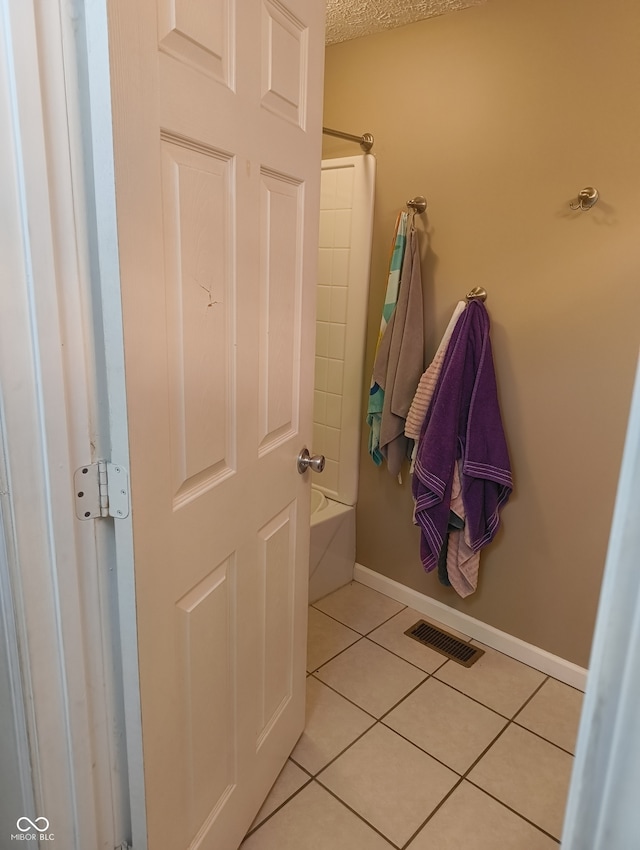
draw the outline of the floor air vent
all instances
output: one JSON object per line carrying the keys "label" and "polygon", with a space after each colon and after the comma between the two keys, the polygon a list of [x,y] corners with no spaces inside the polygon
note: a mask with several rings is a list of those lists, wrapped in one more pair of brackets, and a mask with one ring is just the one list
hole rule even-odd
{"label": "floor air vent", "polygon": [[436,651],[450,659],[467,667],[471,666],[484,654],[484,650],[465,642],[423,620],[422,619],[405,632],[406,635]]}

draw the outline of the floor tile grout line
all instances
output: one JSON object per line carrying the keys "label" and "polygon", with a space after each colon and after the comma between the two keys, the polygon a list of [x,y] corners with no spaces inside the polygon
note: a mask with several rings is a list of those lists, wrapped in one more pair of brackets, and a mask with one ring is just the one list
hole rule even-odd
{"label": "floor tile grout line", "polygon": [[341,655],[349,649],[354,646],[359,642],[365,639],[365,636],[361,635],[354,641],[332,656],[328,659],[310,671],[306,671],[311,675],[313,675],[336,658]]}
{"label": "floor tile grout line", "polygon": [[[442,684],[446,685],[461,694],[478,704],[490,710],[496,714],[511,722],[513,717],[502,712],[471,695],[438,677],[434,672],[433,677]],[[536,687],[536,689],[532,695],[526,698],[525,702],[522,707],[533,697],[541,685]],[[443,668],[441,667],[435,672],[438,672]],[[518,708],[516,714],[522,709]],[[447,663],[451,663],[450,659]]]}
{"label": "floor tile grout line", "polygon": [[[390,649],[388,647],[373,640],[366,635],[360,635],[360,637],[348,646],[341,650],[317,667],[310,671],[306,671],[308,675],[313,674],[355,645],[363,640],[365,640],[377,647],[384,650],[395,657],[423,673],[427,675],[433,674],[427,671]],[[434,669],[440,670],[449,659],[445,659],[445,661]]]}
{"label": "floor tile grout line", "polygon": [[541,690],[544,686],[553,677],[547,676],[545,679],[535,691],[531,695],[511,719],[511,723],[535,735],[539,738],[566,753],[573,758],[575,757],[575,753],[565,748],[536,731],[526,726],[521,722],[518,721],[518,717],[526,707]]}
{"label": "floor tile grout line", "polygon": [[430,678],[431,678],[430,674],[426,674],[425,678],[409,691],[397,702],[389,709],[381,715],[378,719],[380,722],[403,703],[406,699],[421,687]]}
{"label": "floor tile grout line", "polygon": [[[436,813],[446,802],[460,785],[466,780],[481,792],[486,794],[513,814],[558,844],[560,841],[537,824],[468,778],[470,773],[484,757],[511,725],[515,726],[534,735],[541,740],[573,758],[574,754],[536,732],[522,725],[516,719],[542,688],[552,677],[546,674],[540,683],[511,717],[498,711],[450,684],[439,679],[436,675],[451,659],[445,658],[440,666],[430,672],[426,671],[384,645],[377,642],[370,637],[374,632],[405,610],[409,606],[404,606],[401,610],[396,612],[384,621],[365,633],[361,633],[353,629],[361,637],[349,646],[353,646],[363,638],[367,638],[373,643],[419,670],[424,674],[424,679],[403,696],[398,702],[379,717],[376,717],[336,689],[319,679],[325,685],[369,716],[373,718],[374,723],[318,771],[314,778],[325,789],[324,784],[318,780],[318,776],[343,755],[358,741],[378,724],[382,725],[399,736],[413,746],[457,775],[458,779],[454,785],[433,810],[423,823],[403,846],[402,850],[410,844]],[[431,677],[435,678],[441,684],[445,685],[476,703],[489,710],[506,721],[505,725],[476,759],[471,764],[462,775],[423,748],[388,725],[384,721],[399,705],[427,681]],[[397,845],[351,808],[336,794],[326,787],[327,791],[396,848]],[[329,664],[331,658],[310,674],[317,672],[325,664]],[[518,662],[533,670],[540,671],[522,662]],[[497,650],[493,650],[506,657],[511,657]],[[353,628],[338,620],[337,621],[348,628]],[[471,638],[470,642],[481,643],[481,642]],[[350,647],[345,647],[338,655]],[[573,688],[580,693],[580,689]],[[553,680],[564,684],[559,680]]]}
{"label": "floor tile grout line", "polygon": [[[424,675],[424,679],[406,693],[400,700],[378,717],[362,706],[355,702],[340,691],[315,675],[322,667],[329,663],[328,661],[308,674],[356,707],[370,716],[374,718],[376,722],[381,722],[403,702],[430,678],[434,678],[441,684],[450,688],[457,693],[467,698],[473,702],[500,717],[507,722],[504,728],[513,723],[520,728],[530,732],[546,742],[549,743],[562,751],[573,757],[574,754],[536,732],[515,721],[515,717],[530,701],[540,689],[544,683],[545,679],[525,701],[514,717],[510,717],[498,711],[466,693],[436,677],[434,673],[428,673],[421,668],[414,666],[414,669],[420,670]],[[349,647],[336,654],[334,658],[346,651]],[[356,641],[351,646],[353,646],[360,641]],[[385,723],[386,728],[392,728]],[[392,655],[396,654],[387,649]],[[401,656],[395,656],[403,660]],[[380,648],[386,649],[384,646]],[[427,751],[423,751],[430,755]],[[449,660],[444,663],[448,663]]]}
{"label": "floor tile grout line", "polygon": [[370,636],[373,633],[371,632],[365,636],[369,641],[382,648],[414,667],[430,675],[439,670],[446,664],[449,659],[443,656],[443,661],[432,671],[425,671],[423,668],[391,649],[386,645],[372,639]]}
{"label": "floor tile grout line", "polygon": [[[401,609],[395,612],[390,616],[367,632],[366,632],[364,636],[367,637],[375,631],[379,629],[388,623],[397,616],[407,609],[408,606],[404,605]],[[396,604],[402,604],[401,602]]]}
{"label": "floor tile grout line", "polygon": [[353,627],[348,625],[334,616],[326,612],[321,609],[315,607],[315,605],[309,605],[316,611],[322,614],[345,628],[349,629],[357,634],[361,637],[364,637],[366,633],[361,632]]}
{"label": "floor tile grout line", "polygon": [[312,672],[311,676],[323,685],[325,686],[344,699],[352,705],[359,709],[372,718],[377,722],[379,718],[366,709],[356,703],[351,699],[339,691],[334,687],[316,676]]}
{"label": "floor tile grout line", "polygon": [[396,844],[396,843],[372,824],[361,814],[355,810],[331,789],[322,783],[317,776],[313,780],[332,796],[349,811],[357,817],[381,837],[391,846],[397,850],[401,850],[401,845]]}
{"label": "floor tile grout line", "polygon": [[[440,802],[429,816],[412,836],[410,840],[414,838],[435,812],[445,801],[466,776],[466,773],[461,775],[459,772],[436,757],[417,744],[383,722],[381,717],[371,726],[363,732],[338,754],[325,765],[314,775],[314,779],[319,780],[322,787],[326,787],[320,780],[321,774],[325,772],[329,767],[357,743],[363,737],[374,729],[375,725],[381,725],[391,732],[397,735],[406,742],[456,775],[457,779],[454,785]],[[482,753],[477,760],[473,762],[469,769],[470,770],[492,745],[499,736],[500,732]],[[330,792],[338,799],[350,808],[335,792]],[[362,815],[358,815],[366,822],[369,823]],[[390,841],[388,836],[383,837]],[[293,758],[291,760],[297,764]],[[407,847],[406,843],[403,847]]]}
{"label": "floor tile grout line", "polygon": [[455,774],[460,779],[465,778],[459,771],[447,764],[438,757],[427,751],[426,749],[415,742],[402,733],[390,726],[381,719],[379,723],[405,741],[417,749],[422,753],[435,761],[439,764]]}
{"label": "floor tile grout line", "polygon": [[549,676],[547,675],[540,685],[537,687],[531,695],[523,704],[513,716],[511,719],[515,721],[516,718],[533,699],[536,695],[542,688],[549,679]]}
{"label": "floor tile grout line", "polygon": [[[398,602],[385,595],[375,591],[374,592],[386,599],[388,599],[396,604],[401,605],[402,607],[367,631],[361,632],[357,629],[318,607],[316,603],[328,598],[332,594],[328,594],[320,600],[318,600],[314,603],[310,603],[309,607],[313,607],[317,611],[364,637],[388,622],[407,608],[406,604]],[[360,583],[352,581],[350,584],[360,584]],[[368,590],[374,590],[370,588]],[[334,591],[336,594],[338,591]],[[365,585],[360,585],[364,587]]]}
{"label": "floor tile grout line", "polygon": [[[424,679],[408,692],[395,704],[383,714],[378,717],[349,698],[335,688],[315,676],[316,679],[368,715],[374,719],[374,724],[370,727],[321,769],[322,770],[346,752],[356,741],[373,728],[376,723],[380,723],[393,732],[448,769],[460,775],[456,770],[431,753],[383,721],[406,699],[426,682],[429,678],[434,677],[439,683],[448,687],[502,718],[507,722],[500,732],[460,778],[464,779],[470,771],[495,743],[511,724],[516,725],[525,731],[529,731],[540,739],[550,744],[573,758],[574,754],[568,751],[551,741],[519,724],[512,718],[499,712],[447,683],[430,674],[426,674]],[[514,717],[525,707],[549,678],[548,675],[525,701]],[[455,663],[448,659],[445,663]],[[424,672],[422,668],[415,668]]]}
{"label": "floor tile grout line", "polygon": [[[467,781],[499,803],[549,837],[556,841],[555,837],[549,834],[537,824],[514,809],[505,802],[476,783],[469,776],[471,772],[489,752],[496,743],[506,732],[512,725],[519,725],[514,723],[513,719],[509,719],[508,722],[498,734],[474,762],[470,765],[461,778]],[[542,687],[543,682],[539,687]]]}
{"label": "floor tile grout line", "polygon": [[295,760],[292,755],[289,755],[288,760],[292,761],[294,764],[307,774],[310,778],[314,778],[315,774],[314,774],[306,767]]}
{"label": "floor tile grout line", "polygon": [[464,779],[462,776],[458,776],[458,779],[454,785],[430,813],[411,836],[407,842],[403,846],[402,850],[405,850],[410,844],[424,828],[431,819],[433,818],[437,811],[441,809],[446,802],[452,795],[457,788],[463,783]]}
{"label": "floor tile grout line", "polygon": [[462,778],[469,782],[475,788],[479,790],[520,818],[532,826],[559,845],[560,844],[560,840],[545,830],[538,824],[518,811],[508,804],[466,776]]}
{"label": "floor tile grout line", "polygon": [[[499,712],[476,699],[461,691],[438,678],[433,674],[429,674],[427,678],[432,678],[441,685],[449,688],[456,693],[468,699],[477,705],[484,708],[499,717],[508,722],[511,722],[511,718]],[[397,703],[390,711],[393,711],[401,703]],[[400,702],[407,698],[410,694],[408,693]],[[385,714],[379,719],[383,719],[387,715]],[[425,684],[426,680],[425,680],[419,684]]]}
{"label": "floor tile grout line", "polygon": [[[466,780],[482,791],[485,791],[467,778],[474,767],[479,763],[512,723],[509,719],[499,715],[508,722],[504,726],[462,774],[454,768],[442,761],[431,753],[426,750],[415,742],[407,738],[395,729],[390,729],[429,756],[457,775],[458,779],[455,784],[432,811],[404,846],[403,850],[407,847],[410,843],[435,815],[437,811],[441,808],[458,787]],[[490,794],[487,795],[491,797],[524,820],[530,823],[543,833],[548,834],[538,826],[508,806],[502,801]]]}
{"label": "floor tile grout line", "polygon": [[[352,741],[318,770],[312,774],[312,778],[316,778],[345,753],[365,735],[374,728],[374,727],[378,722],[377,720],[361,733]],[[295,762],[298,766],[303,767],[300,765],[290,756],[291,760]],[[309,769],[303,768],[308,773],[309,773]]]}
{"label": "floor tile grout line", "polygon": [[[373,720],[372,724],[359,735],[314,774],[290,756],[290,760],[309,778],[256,826],[245,835],[243,841],[256,832],[279,811],[314,781],[341,804],[397,850],[405,850],[427,824],[444,805],[466,779],[470,784],[556,843],[561,843],[554,836],[469,778],[470,773],[511,725],[527,731],[573,758],[574,754],[518,722],[517,718],[551,677],[547,675],[520,707],[512,717],[506,716],[435,676],[451,659],[444,658],[442,664],[429,673],[387,647],[370,638],[373,633],[409,607],[404,607],[366,633],[361,633],[323,611],[317,610],[353,631],[358,637],[354,642],[307,674],[362,711]],[[378,724],[382,725],[456,775],[457,781],[403,846],[398,845],[351,807],[319,779],[320,775]],[[482,752],[462,774],[384,722],[393,711],[431,677],[507,721],[505,725]],[[378,717],[314,675],[324,666],[363,639],[367,638],[373,643],[421,672],[424,678],[395,704],[382,715]]]}
{"label": "floor tile grout line", "polygon": [[[502,718],[508,721],[504,727],[494,736],[490,742],[462,773],[444,762],[436,756],[429,752],[414,741],[407,738],[401,733],[384,723],[384,725],[427,755],[432,758],[445,767],[459,776],[461,780],[466,778],[469,773],[487,753],[501,736],[511,723],[506,718]],[[382,717],[380,722],[383,722]]]}
{"label": "floor tile grout line", "polygon": [[257,832],[267,822],[314,780],[314,776],[309,776],[309,778],[277,807],[271,812],[254,828],[249,830],[245,835],[243,839],[243,843],[249,837]]}
{"label": "floor tile grout line", "polygon": [[[584,690],[569,684],[558,678],[545,673],[537,668],[502,651],[494,648],[483,642],[478,638],[466,635],[462,632],[458,633],[465,636],[468,639],[464,642],[476,644],[489,649],[493,652],[497,653],[537,672],[543,673],[546,677],[566,686],[580,693],[584,696]],[[357,584],[372,590],[379,595],[398,604],[403,605],[402,609],[377,626],[369,632],[363,634],[358,632],[364,636],[368,636],[373,631],[379,628],[395,616],[396,616],[411,606],[402,603],[390,596],[379,591],[369,587],[356,579],[352,579],[348,584]],[[423,619],[426,618],[428,622],[446,629],[450,628],[436,618],[420,613],[422,612],[416,611]],[[313,603],[309,603],[309,606],[314,608],[321,613],[327,613],[316,607],[316,603],[321,601],[334,593],[339,591],[332,591],[332,592]],[[328,614],[325,615],[334,619],[342,625],[347,625]],[[348,625],[347,627],[354,631],[358,631]]]}
{"label": "floor tile grout line", "polygon": [[572,758],[575,758],[575,752],[572,751],[565,748],[541,734],[523,725],[514,719],[510,723],[521,729],[534,735],[538,738],[546,743],[548,743],[558,749]]}

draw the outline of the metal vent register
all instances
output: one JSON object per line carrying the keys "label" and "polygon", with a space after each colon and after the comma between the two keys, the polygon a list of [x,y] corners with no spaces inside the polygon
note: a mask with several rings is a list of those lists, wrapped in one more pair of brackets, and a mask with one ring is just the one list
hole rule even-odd
{"label": "metal vent register", "polygon": [[423,620],[421,620],[404,632],[406,635],[466,667],[470,667],[484,654],[484,650],[480,649],[465,642]]}

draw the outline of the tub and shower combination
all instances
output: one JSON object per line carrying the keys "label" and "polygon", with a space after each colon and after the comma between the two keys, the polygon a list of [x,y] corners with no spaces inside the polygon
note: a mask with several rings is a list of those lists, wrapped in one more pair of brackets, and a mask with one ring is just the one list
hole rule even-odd
{"label": "tub and shower combination", "polygon": [[312,496],[309,596],[311,603],[352,580],[355,558],[355,510],[358,487],[358,462],[363,414],[361,406],[374,199],[375,159],[371,154],[323,161],[322,165],[317,316],[313,451],[325,455],[326,462],[323,474],[314,478]]}

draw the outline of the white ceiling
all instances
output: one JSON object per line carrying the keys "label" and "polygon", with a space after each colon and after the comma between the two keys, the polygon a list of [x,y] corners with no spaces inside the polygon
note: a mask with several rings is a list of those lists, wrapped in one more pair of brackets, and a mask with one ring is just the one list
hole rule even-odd
{"label": "white ceiling", "polygon": [[328,45],[372,34],[384,30],[398,27],[430,17],[480,4],[485,0],[327,0],[327,17],[326,44]]}

